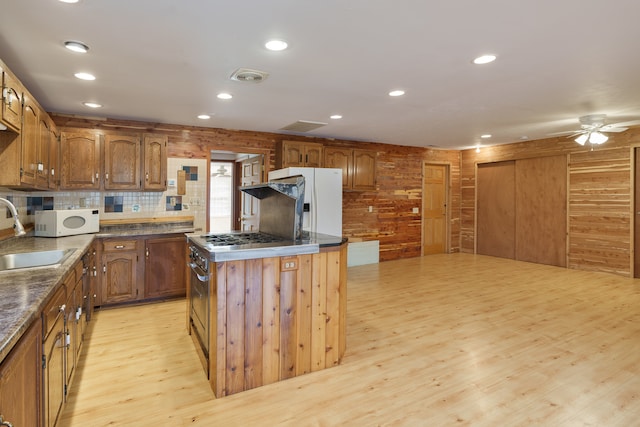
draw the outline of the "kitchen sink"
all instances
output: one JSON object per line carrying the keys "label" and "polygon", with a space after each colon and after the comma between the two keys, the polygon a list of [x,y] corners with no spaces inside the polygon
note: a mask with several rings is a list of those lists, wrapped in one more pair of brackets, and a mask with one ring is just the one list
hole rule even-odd
{"label": "kitchen sink", "polygon": [[61,250],[53,250],[32,252],[18,253],[0,255],[0,271],[24,268],[28,268],[46,266],[60,264],[66,260],[76,249],[72,247],[71,249]]}

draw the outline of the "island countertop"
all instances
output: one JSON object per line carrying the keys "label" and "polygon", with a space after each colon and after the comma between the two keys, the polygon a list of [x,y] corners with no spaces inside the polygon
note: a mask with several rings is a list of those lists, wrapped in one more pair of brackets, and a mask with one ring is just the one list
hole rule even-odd
{"label": "island countertop", "polygon": [[[201,249],[208,252],[210,261],[218,262],[242,260],[318,253],[322,247],[323,248],[335,246],[339,246],[348,240],[340,236],[334,236],[318,233],[303,232],[302,239],[296,240],[290,240],[284,239],[266,243],[259,242],[236,245],[229,245],[217,246],[207,241],[208,237],[216,234],[210,234],[192,233],[186,234],[188,241],[196,245]],[[221,234],[231,236],[239,234],[252,235],[250,234],[260,235],[259,231],[250,233],[238,231]]]}

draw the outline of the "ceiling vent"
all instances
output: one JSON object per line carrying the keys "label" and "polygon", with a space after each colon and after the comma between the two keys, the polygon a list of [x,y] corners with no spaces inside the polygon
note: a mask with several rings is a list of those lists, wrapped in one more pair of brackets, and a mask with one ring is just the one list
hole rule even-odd
{"label": "ceiling vent", "polygon": [[284,127],[280,128],[280,130],[290,131],[297,132],[308,132],[323,126],[327,125],[329,123],[300,120]]}
{"label": "ceiling vent", "polygon": [[267,79],[269,75],[267,72],[245,68],[240,68],[233,72],[229,79],[242,82],[259,83]]}

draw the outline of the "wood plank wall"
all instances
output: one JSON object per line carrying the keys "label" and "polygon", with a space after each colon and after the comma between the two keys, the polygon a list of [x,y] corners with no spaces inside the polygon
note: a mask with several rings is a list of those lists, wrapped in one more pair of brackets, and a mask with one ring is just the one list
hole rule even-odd
{"label": "wood plank wall", "polygon": [[[89,129],[159,133],[169,135],[169,157],[198,158],[209,158],[210,150],[262,153],[269,159],[269,171],[275,167],[275,144],[282,139],[319,142],[327,146],[333,146],[373,150],[377,152],[377,191],[343,191],[343,235],[353,240],[380,240],[380,260],[384,261],[421,255],[421,214],[412,214],[412,207],[422,208],[422,164],[426,162],[450,165],[450,252],[460,251],[460,151],[442,150],[366,142],[304,137],[271,133],[218,129],[110,119],[105,120],[54,114],[50,113],[60,131]],[[368,212],[368,206],[373,206],[373,213]]]}
{"label": "wood plank wall", "polygon": [[640,128],[634,128],[621,134],[609,134],[609,141],[591,151],[591,147],[581,147],[572,140],[565,138],[553,138],[484,148],[477,154],[474,149],[462,151],[461,172],[461,251],[472,253],[475,247],[475,194],[476,164],[500,161],[553,156],[562,154],[568,156],[568,255],[568,268],[608,272],[630,276],[633,259],[633,252],[631,236],[633,222],[631,216],[633,211],[632,182],[632,147],[640,145]]}

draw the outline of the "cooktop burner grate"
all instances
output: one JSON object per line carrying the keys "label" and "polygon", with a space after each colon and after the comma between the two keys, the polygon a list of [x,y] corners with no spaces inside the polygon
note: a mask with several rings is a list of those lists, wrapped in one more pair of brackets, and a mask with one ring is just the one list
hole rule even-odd
{"label": "cooktop burner grate", "polygon": [[215,234],[202,236],[209,245],[216,246],[233,246],[251,244],[255,244],[279,242],[285,240],[283,238],[262,233],[239,233],[235,234]]}

